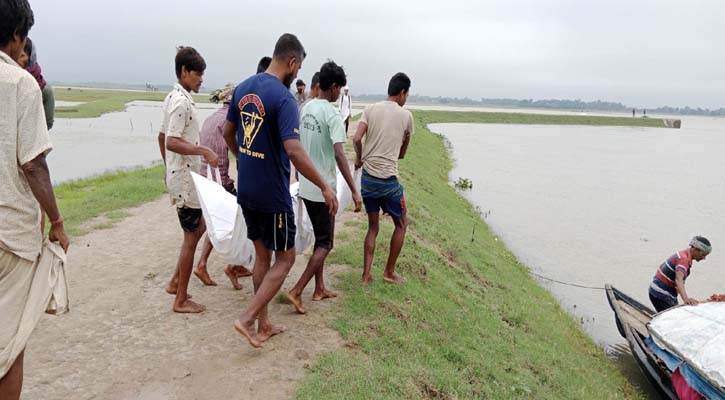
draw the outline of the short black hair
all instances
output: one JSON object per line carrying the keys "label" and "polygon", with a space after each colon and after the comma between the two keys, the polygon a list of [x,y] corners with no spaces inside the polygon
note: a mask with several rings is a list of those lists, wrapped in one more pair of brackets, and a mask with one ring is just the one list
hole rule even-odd
{"label": "short black hair", "polygon": [[21,40],[26,38],[31,28],[34,24],[34,14],[27,0],[0,0],[0,46],[5,46],[12,40],[14,34],[18,34]]}
{"label": "short black hair", "polygon": [[263,72],[267,70],[272,60],[272,58],[268,56],[263,56],[260,60],[257,67],[257,73],[259,73]]}
{"label": "short black hair", "polygon": [[306,85],[302,79],[297,79],[296,84],[297,87],[303,86],[307,86]]}
{"label": "short black hair", "polygon": [[311,80],[311,88],[314,88],[315,86],[320,84],[320,72],[315,72]]}
{"label": "short black hair", "polygon": [[400,72],[394,75],[389,82],[388,91],[388,96],[396,96],[403,92],[409,92],[411,84],[410,78],[404,73]]}
{"label": "short black hair", "polygon": [[201,73],[205,72],[206,66],[205,60],[193,47],[183,46],[179,46],[177,49],[177,53],[175,59],[175,69],[177,78],[181,78],[182,67],[186,67],[186,71],[195,71]]}
{"label": "short black hair", "polygon": [[347,84],[346,77],[343,67],[338,65],[333,61],[331,60],[322,65],[320,72],[320,89],[324,91],[329,90],[335,83],[338,87],[342,87]]}
{"label": "short black hair", "polygon": [[273,54],[273,58],[280,58],[295,57],[303,59],[306,58],[306,53],[304,47],[296,36],[289,33],[284,33],[278,40],[275,46]]}

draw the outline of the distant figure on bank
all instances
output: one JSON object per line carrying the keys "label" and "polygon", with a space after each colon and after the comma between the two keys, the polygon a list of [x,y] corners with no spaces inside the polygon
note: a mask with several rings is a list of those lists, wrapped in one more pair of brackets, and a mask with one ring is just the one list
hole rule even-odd
{"label": "distant figure on bank", "polygon": [[[271,64],[265,73],[257,74],[245,80],[235,89],[224,129],[224,136],[229,149],[238,149],[238,201],[242,209],[247,227],[248,238],[253,242],[256,254],[253,276],[255,294],[234,324],[236,330],[247,339],[253,347],[262,347],[264,341],[277,334],[284,332],[286,328],[273,326],[269,318],[267,306],[280,289],[295,260],[295,242],[296,228],[289,189],[290,159],[300,173],[321,189],[324,200],[332,216],[337,210],[337,200],[334,192],[315,168],[300,142],[298,109],[290,89],[306,55],[303,46],[293,34],[283,34],[276,43]],[[270,266],[273,251],[275,262]]]}
{"label": "distant figure on bank", "polygon": [[[322,65],[320,72],[314,75],[318,78],[319,98],[312,99],[302,109],[300,128],[300,139],[305,150],[309,155],[315,167],[333,190],[337,188],[337,169],[339,169],[352,193],[352,197],[355,204],[355,212],[360,212],[362,201],[354,182],[343,147],[346,137],[341,119],[335,103],[339,96],[341,89],[346,83],[346,77],[343,68],[330,61]],[[298,313],[305,314],[301,299],[302,293],[314,275],[315,279],[315,290],[312,297],[313,301],[336,297],[336,293],[326,290],[324,283],[323,270],[325,259],[334,246],[335,215],[331,213],[319,188],[303,176],[300,180],[299,193],[312,223],[315,237],[314,249],[305,270],[294,287],[287,295]],[[315,85],[313,77],[313,90]]]}
{"label": "distant figure on bank", "polygon": [[257,73],[265,72],[269,66],[271,62],[271,57],[267,56],[263,56],[260,60],[257,67]]}
{"label": "distant figure on bank", "polygon": [[303,104],[303,107],[310,102],[310,101],[319,97],[320,89],[320,72],[315,72],[311,80],[311,88],[309,94],[309,95],[306,100]]}
{"label": "distant figure on bank", "polygon": [[206,229],[202,214],[201,208],[191,176],[191,171],[200,171],[201,167],[200,155],[213,167],[218,167],[218,157],[212,149],[200,145],[199,130],[199,122],[194,101],[189,91],[198,93],[206,66],[205,60],[193,47],[178,47],[175,59],[175,68],[178,81],[163,103],[163,118],[159,135],[159,146],[166,170],[166,182],[171,201],[175,207],[183,233],[183,241],[175,273],[168,285],[167,292],[175,295],[173,310],[180,313],[199,313],[204,311],[205,307],[192,301],[187,293],[188,285],[193,266],[194,256],[197,244]]}
{"label": "distant figure on bank", "polygon": [[344,88],[344,94],[340,97],[339,111],[345,126],[345,132],[347,135],[350,120],[352,112],[351,102],[351,98],[349,95],[349,89],[346,85]]}
{"label": "distant figure on bank", "polygon": [[712,249],[710,241],[702,236],[695,236],[690,242],[689,248],[680,251],[671,256],[661,264],[656,273],[649,288],[649,297],[656,311],[660,312],[675,306],[678,304],[677,296],[679,295],[687,305],[695,305],[699,303],[696,299],[689,297],[685,289],[685,281],[690,274],[693,260],[700,261],[705,259]]}
{"label": "distant figure on bank", "polygon": [[[234,89],[234,85],[229,85],[213,92],[209,100],[213,103],[222,102],[223,106],[206,119],[202,126],[200,134],[201,145],[212,149],[219,159],[218,167],[220,171],[221,184],[225,190],[236,197],[237,193],[234,182],[229,175],[230,162],[228,156],[229,150],[223,136],[223,127],[227,115],[232,93]],[[212,280],[207,270],[207,262],[213,248],[213,246],[207,234],[203,246],[201,256],[193,272],[206,286],[217,286],[216,282]],[[228,264],[224,267],[224,272],[231,282],[234,289],[239,290],[243,287],[239,283],[238,278],[253,275],[245,266]],[[207,160],[202,158],[200,174],[207,177]]]}
{"label": "distant figure on bank", "polygon": [[34,327],[28,321],[38,321],[49,303],[33,308],[33,298],[49,298],[52,292],[47,276],[40,272],[39,257],[43,248],[43,235],[40,228],[41,210],[50,217],[49,241],[58,242],[64,251],[68,250],[69,242],[64,230],[63,219],[58,209],[45,156],[51,149],[39,86],[30,74],[18,65],[28,33],[34,22],[34,15],[27,0],[0,0],[0,101],[0,183],[0,298],[0,400],[16,400],[20,398],[23,380],[24,348]]}
{"label": "distant figure on bank", "polygon": [[646,113],[646,109],[643,109],[643,116],[644,116],[648,115]]}
{"label": "distant figure on bank", "polygon": [[634,107],[632,110],[632,115],[634,118],[636,114],[636,110]]}
{"label": "distant figure on bank", "polygon": [[[391,216],[395,226],[391,241],[390,250],[383,276],[384,281],[392,283],[402,283],[406,280],[395,272],[396,261],[403,246],[407,226],[406,207],[402,185],[398,182],[398,160],[404,158],[414,129],[412,114],[403,107],[407,100],[411,82],[405,73],[396,73],[389,82],[387,100],[365,107],[353,140],[356,155],[355,168],[362,168],[361,192],[368,217],[368,229],[364,244],[364,269],[362,279],[363,284],[369,284],[372,278],[371,273],[377,235],[379,231],[379,210]],[[362,138],[367,135],[364,145]]]}
{"label": "distant figure on bank", "polygon": [[301,108],[302,104],[305,102],[306,98],[305,90],[306,86],[304,82],[300,79],[299,78],[296,82],[296,92],[294,96],[296,102],[298,106],[298,108]]}
{"label": "distant figure on bank", "polygon": [[54,94],[52,86],[47,83],[43,77],[41,68],[37,61],[37,51],[34,44],[30,38],[28,37],[25,44],[24,51],[19,64],[29,72],[36,80],[41,90],[43,101],[44,112],[46,121],[47,129],[51,130],[53,126],[54,122],[55,103]]}

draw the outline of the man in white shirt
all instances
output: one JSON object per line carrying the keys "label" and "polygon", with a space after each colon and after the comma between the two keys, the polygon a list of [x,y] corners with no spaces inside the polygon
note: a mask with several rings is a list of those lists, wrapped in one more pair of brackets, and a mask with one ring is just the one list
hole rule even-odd
{"label": "man in white shirt", "polygon": [[339,107],[341,117],[344,122],[345,128],[345,133],[347,134],[352,111],[351,102],[351,98],[349,95],[349,87],[345,85],[344,89],[344,93],[341,97]]}
{"label": "man in white shirt", "polygon": [[34,22],[33,13],[27,0],[0,0],[0,81],[0,156],[0,266],[0,399],[19,400],[22,387],[24,348],[18,352],[16,338],[29,296],[43,242],[43,234],[41,230],[41,208],[48,216],[51,224],[48,240],[59,242],[66,252],[70,244],[64,230],[62,218],[57,206],[45,157],[52,148],[49,139],[40,89],[35,79],[17,64],[24,48],[27,35]]}
{"label": "man in white shirt", "polygon": [[200,172],[202,155],[214,169],[218,166],[218,156],[213,150],[200,144],[199,129],[199,121],[190,91],[198,93],[206,65],[205,61],[195,49],[190,47],[179,47],[175,60],[176,70],[178,81],[165,99],[163,107],[163,119],[159,136],[160,151],[166,167],[166,182],[171,200],[171,204],[175,206],[184,237],[176,270],[167,288],[167,292],[176,295],[172,311],[182,313],[199,313],[205,310],[204,306],[191,301],[187,293],[188,283],[192,270],[196,247],[206,228],[202,215],[201,206],[191,176],[191,172]]}

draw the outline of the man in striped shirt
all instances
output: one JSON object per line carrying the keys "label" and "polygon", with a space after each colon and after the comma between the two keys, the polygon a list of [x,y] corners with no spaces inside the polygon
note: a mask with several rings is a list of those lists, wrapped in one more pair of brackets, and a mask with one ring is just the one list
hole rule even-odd
{"label": "man in striped shirt", "polygon": [[649,296],[651,301],[658,313],[675,306],[678,304],[677,295],[681,296],[685,304],[690,305],[694,305],[699,304],[697,300],[688,296],[685,289],[685,281],[689,275],[693,260],[698,261],[704,260],[711,251],[712,248],[709,240],[701,236],[695,236],[690,242],[690,247],[680,251],[671,256],[661,264],[657,271],[649,288]]}

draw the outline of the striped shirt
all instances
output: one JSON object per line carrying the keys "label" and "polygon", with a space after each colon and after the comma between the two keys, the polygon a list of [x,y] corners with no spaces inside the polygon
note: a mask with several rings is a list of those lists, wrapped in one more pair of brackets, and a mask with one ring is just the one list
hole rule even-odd
{"label": "striped shirt", "polygon": [[692,263],[692,259],[689,248],[676,253],[663,262],[657,270],[649,289],[650,293],[657,297],[668,297],[677,299],[676,276],[676,271],[683,271],[685,280],[689,276]]}
{"label": "striped shirt", "polygon": [[[225,103],[222,107],[206,119],[200,131],[200,141],[202,145],[210,148],[219,158],[219,162],[218,167],[220,171],[221,184],[226,186],[232,182],[228,172],[230,164],[228,155],[230,154],[225,140],[223,136],[223,127],[228,111],[229,105]],[[205,158],[201,159],[201,169],[199,172],[202,176],[206,176],[207,170],[207,163]]]}

